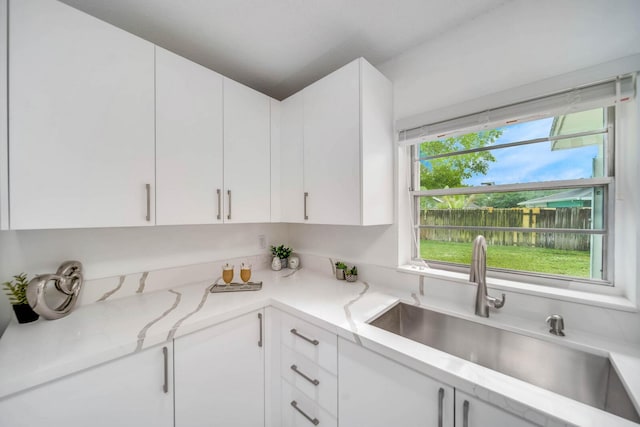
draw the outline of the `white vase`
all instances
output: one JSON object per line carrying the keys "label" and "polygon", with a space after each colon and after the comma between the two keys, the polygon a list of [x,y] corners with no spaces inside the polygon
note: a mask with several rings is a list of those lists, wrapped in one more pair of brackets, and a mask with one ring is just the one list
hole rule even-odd
{"label": "white vase", "polygon": [[280,260],[277,256],[273,258],[271,265],[272,270],[277,271],[281,270],[282,269],[282,265]]}

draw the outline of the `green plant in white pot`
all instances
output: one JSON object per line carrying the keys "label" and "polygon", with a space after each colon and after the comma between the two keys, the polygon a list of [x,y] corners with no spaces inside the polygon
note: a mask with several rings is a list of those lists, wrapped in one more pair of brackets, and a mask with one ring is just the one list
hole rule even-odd
{"label": "green plant in white pot", "polygon": [[348,268],[346,264],[340,261],[339,261],[335,263],[335,269],[336,279],[339,280],[345,280],[345,270]]}
{"label": "green plant in white pot", "polygon": [[350,269],[346,268],[345,273],[345,278],[347,282],[353,282],[357,281],[358,277],[358,271],[356,266],[354,266]]}
{"label": "green plant in white pot", "polygon": [[[279,259],[281,268],[287,268],[288,259],[292,252],[292,249],[283,245],[278,246],[271,246],[271,252],[273,257]],[[274,262],[272,265],[277,263]]]}

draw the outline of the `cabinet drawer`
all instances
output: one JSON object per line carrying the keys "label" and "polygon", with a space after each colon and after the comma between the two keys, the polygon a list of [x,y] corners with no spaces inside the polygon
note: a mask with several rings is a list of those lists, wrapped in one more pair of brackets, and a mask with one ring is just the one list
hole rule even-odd
{"label": "cabinet drawer", "polygon": [[291,350],[284,346],[281,346],[281,377],[298,390],[330,413],[337,416],[337,377],[320,367],[309,359]]}
{"label": "cabinet drawer", "polygon": [[286,381],[280,380],[281,383],[282,427],[309,427],[315,425],[319,425],[323,427],[337,427],[337,419],[305,396],[305,394],[289,385]]}
{"label": "cabinet drawer", "polygon": [[295,317],[282,312],[281,335],[281,343],[298,353],[308,358],[315,363],[332,373],[337,375],[337,335]]}

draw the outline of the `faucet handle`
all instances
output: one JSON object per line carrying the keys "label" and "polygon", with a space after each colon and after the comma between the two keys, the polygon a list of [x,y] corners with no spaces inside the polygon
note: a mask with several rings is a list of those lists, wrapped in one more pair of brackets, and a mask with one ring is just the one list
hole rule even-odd
{"label": "faucet handle", "polygon": [[496,299],[494,303],[494,308],[499,309],[503,307],[505,303],[506,299],[506,297],[505,293],[502,293],[502,295],[501,299]]}
{"label": "faucet handle", "polygon": [[565,336],[563,331],[564,327],[564,321],[562,316],[557,314],[553,314],[548,316],[545,323],[549,323],[550,328],[549,332],[554,335],[561,336]]}

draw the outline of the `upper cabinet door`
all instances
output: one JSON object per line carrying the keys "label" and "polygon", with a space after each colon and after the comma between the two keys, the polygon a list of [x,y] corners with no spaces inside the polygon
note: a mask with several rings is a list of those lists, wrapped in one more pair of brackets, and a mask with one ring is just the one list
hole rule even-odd
{"label": "upper cabinet door", "polygon": [[152,44],[54,0],[22,0],[11,2],[10,12],[9,57],[10,127],[10,228],[15,229],[136,226],[149,225],[155,222],[153,193],[154,173],[154,48]]}
{"label": "upper cabinet door", "polygon": [[354,61],[303,90],[304,108],[304,191],[308,193],[306,204],[309,223],[326,224],[357,225],[361,223],[360,160],[360,98],[359,61]]}
{"label": "upper cabinet door", "polygon": [[299,92],[281,102],[280,178],[281,214],[282,222],[295,223],[304,222],[304,158],[303,154],[304,148],[304,106],[303,92]]}
{"label": "upper cabinet door", "polygon": [[222,76],[208,69],[161,48],[156,47],[156,215],[158,225],[183,224],[205,224],[222,223],[223,159],[223,123]]}
{"label": "upper cabinet door", "polygon": [[270,221],[271,180],[270,175],[270,98],[237,82],[224,78],[224,165],[225,201],[224,220],[228,223],[254,223]]}

